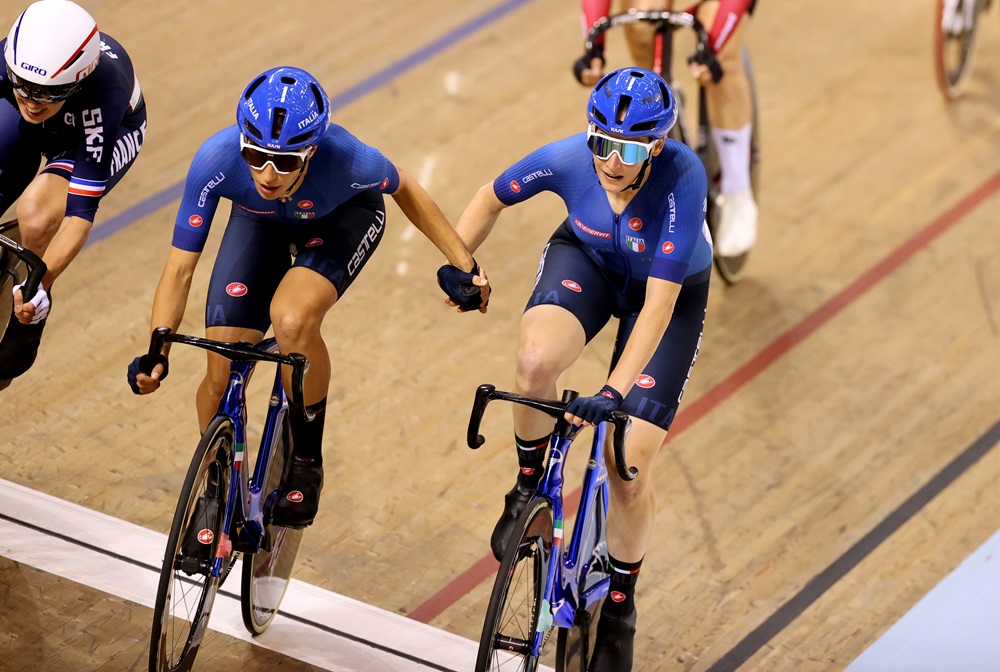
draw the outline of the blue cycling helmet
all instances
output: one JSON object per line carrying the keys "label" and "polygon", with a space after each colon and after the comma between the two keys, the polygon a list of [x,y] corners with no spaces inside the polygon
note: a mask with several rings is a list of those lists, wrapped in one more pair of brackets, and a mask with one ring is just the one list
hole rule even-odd
{"label": "blue cycling helmet", "polygon": [[673,95],[663,78],[649,70],[633,67],[613,71],[602,78],[592,91],[588,105],[588,121],[607,133],[631,138],[640,137],[665,138],[677,120],[677,109]]}
{"label": "blue cycling helmet", "polygon": [[282,151],[294,150],[317,144],[329,126],[329,100],[326,93],[314,77],[302,69],[291,67],[278,67],[266,71],[253,79],[243,91],[237,109],[237,122],[242,132],[255,143],[267,148]]}

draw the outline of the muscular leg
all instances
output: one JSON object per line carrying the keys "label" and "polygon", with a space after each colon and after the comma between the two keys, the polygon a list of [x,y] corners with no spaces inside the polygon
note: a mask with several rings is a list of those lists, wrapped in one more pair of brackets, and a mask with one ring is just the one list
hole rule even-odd
{"label": "muscular leg", "polygon": [[[653,26],[645,23],[638,23],[625,25],[626,40],[633,64],[646,69],[651,69],[653,64],[653,42],[654,30]],[[622,10],[635,9],[641,11],[663,11],[668,9],[670,3],[666,0],[634,0],[630,2],[623,3]]]}
{"label": "muscular leg", "polygon": [[651,472],[654,459],[666,435],[666,430],[645,421],[633,418],[632,425],[627,441],[627,453],[629,464],[638,468],[639,474],[633,481],[625,481],[617,477],[613,451],[610,440],[604,455],[609,471],[610,500],[608,516],[607,537],[608,549],[612,556],[627,562],[637,562],[643,558],[653,529],[655,514],[655,495]]}
{"label": "muscular leg", "polygon": [[[744,35],[751,17],[745,15],[734,30],[717,56],[725,75],[718,83],[708,85],[706,90],[709,118],[713,128],[736,130],[742,128],[752,121],[752,102],[749,83],[743,63],[741,54]],[[701,5],[697,13],[699,19],[708,29],[713,25],[720,6],[718,0],[711,0]]]}
{"label": "muscular leg", "polygon": [[[546,399],[557,399],[556,385],[558,377],[579,357],[586,343],[585,332],[578,319],[564,308],[553,305],[539,305],[529,309],[522,315],[514,388],[516,393]],[[551,432],[553,420],[543,413],[518,405],[513,405],[515,435],[526,438],[544,437]]]}
{"label": "muscular leg", "polygon": [[41,257],[64,221],[66,208],[69,182],[63,177],[50,173],[43,173],[34,178],[17,201],[16,212],[24,246]]}
{"label": "muscular leg", "polygon": [[[337,301],[338,295],[336,288],[326,278],[311,270],[303,267],[296,267],[289,270],[280,284],[271,302],[271,320],[281,353],[297,352],[306,356],[309,362],[309,369],[305,377],[303,403],[308,406],[316,403],[327,397],[331,373],[331,364],[328,350],[320,330],[324,317]],[[291,372],[289,367],[283,367],[283,383],[287,394],[291,394]]]}
{"label": "muscular leg", "polygon": [[[200,431],[204,432],[218,408],[218,404],[225,390],[230,370],[230,361],[222,356],[208,351],[206,374],[197,391],[196,402]],[[244,341],[252,343],[259,342],[263,337],[263,333],[257,330],[237,327],[210,327],[206,329],[206,337],[213,340],[228,341]]]}

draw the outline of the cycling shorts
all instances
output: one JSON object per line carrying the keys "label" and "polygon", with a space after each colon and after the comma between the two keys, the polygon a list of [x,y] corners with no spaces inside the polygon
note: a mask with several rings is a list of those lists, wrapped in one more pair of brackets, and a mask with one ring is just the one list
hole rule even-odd
{"label": "cycling shorts", "polygon": [[213,270],[206,305],[206,327],[225,326],[248,328],[266,333],[270,325],[270,301],[286,272],[292,267],[309,268],[329,280],[342,297],[375,251],[384,234],[385,210],[382,194],[363,192],[342,204],[325,216],[290,225],[246,212],[234,204]]}

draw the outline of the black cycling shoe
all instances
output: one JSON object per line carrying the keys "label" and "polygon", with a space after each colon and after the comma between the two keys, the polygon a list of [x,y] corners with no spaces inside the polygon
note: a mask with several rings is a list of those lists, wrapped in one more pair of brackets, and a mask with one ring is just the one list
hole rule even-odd
{"label": "black cycling shoe", "polygon": [[505,496],[505,505],[504,510],[493,531],[490,542],[493,554],[498,561],[502,560],[508,539],[522,510],[533,495],[533,491],[523,489],[520,485],[515,485]]}
{"label": "black cycling shoe", "polygon": [[633,662],[633,642],[636,629],[636,613],[634,609],[624,620],[605,616],[602,612],[598,622],[593,654],[587,672],[631,672]]}
{"label": "black cycling shoe", "polygon": [[318,511],[319,501],[323,483],[323,466],[311,460],[305,460],[295,457],[292,461],[287,475],[278,491],[276,501],[271,512],[271,521],[273,525],[296,529],[300,529],[312,524]]}
{"label": "black cycling shoe", "polygon": [[212,552],[215,545],[220,509],[220,501],[218,497],[205,494],[198,498],[190,520],[187,527],[186,537],[181,548],[182,559],[180,563],[181,569],[190,575],[198,573],[204,574],[209,570],[212,557]]}

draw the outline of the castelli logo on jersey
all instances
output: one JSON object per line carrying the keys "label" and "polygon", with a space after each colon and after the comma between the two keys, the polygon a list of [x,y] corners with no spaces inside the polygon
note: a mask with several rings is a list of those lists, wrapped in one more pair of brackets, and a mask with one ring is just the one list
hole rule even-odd
{"label": "castelli logo on jersey", "polygon": [[306,210],[314,208],[314,203],[310,200],[303,200],[298,202],[297,206],[302,209]]}
{"label": "castelli logo on jersey", "polygon": [[663,244],[662,249],[663,253],[668,255],[672,253],[675,248],[673,242],[668,241]]}
{"label": "castelli logo on jersey", "polygon": [[201,216],[197,215],[191,215],[188,220],[189,225],[196,228],[201,226],[204,220]]}
{"label": "castelli logo on jersey", "polygon": [[533,474],[535,470],[531,467],[521,467],[520,470],[523,474],[529,476]]}
{"label": "castelli logo on jersey", "polygon": [[197,538],[200,543],[206,545],[210,545],[214,540],[214,534],[211,529],[203,529],[198,533]]}
{"label": "castelli logo on jersey", "polygon": [[511,190],[516,193],[518,193],[521,191],[521,187],[519,183],[515,180],[512,180],[509,185]]}
{"label": "castelli logo on jersey", "polygon": [[565,287],[575,292],[582,292],[582,288],[579,284],[574,281],[567,279],[568,280],[563,280],[561,284]]}
{"label": "castelli logo on jersey", "polygon": [[655,386],[655,380],[653,377],[646,374],[642,374],[637,378],[636,383],[637,386],[647,389]]}
{"label": "castelli logo on jersey", "polygon": [[619,603],[626,599],[626,595],[619,591],[610,591],[610,597],[614,602]]}
{"label": "castelli logo on jersey", "polygon": [[242,297],[247,293],[248,289],[246,285],[238,282],[234,282],[227,285],[226,290],[227,294],[234,297]]}
{"label": "castelli logo on jersey", "polygon": [[299,503],[303,501],[304,497],[301,491],[290,491],[287,496],[287,500],[294,503]]}
{"label": "castelli logo on jersey", "polygon": [[629,219],[628,225],[630,229],[634,231],[638,231],[642,229],[643,224],[641,219],[637,217]]}
{"label": "castelli logo on jersey", "polygon": [[322,245],[324,241],[320,238],[313,238],[306,242],[305,247],[314,247]]}
{"label": "castelli logo on jersey", "polygon": [[386,189],[389,183],[389,179],[387,176],[382,182],[380,186],[381,191],[382,190]]}

